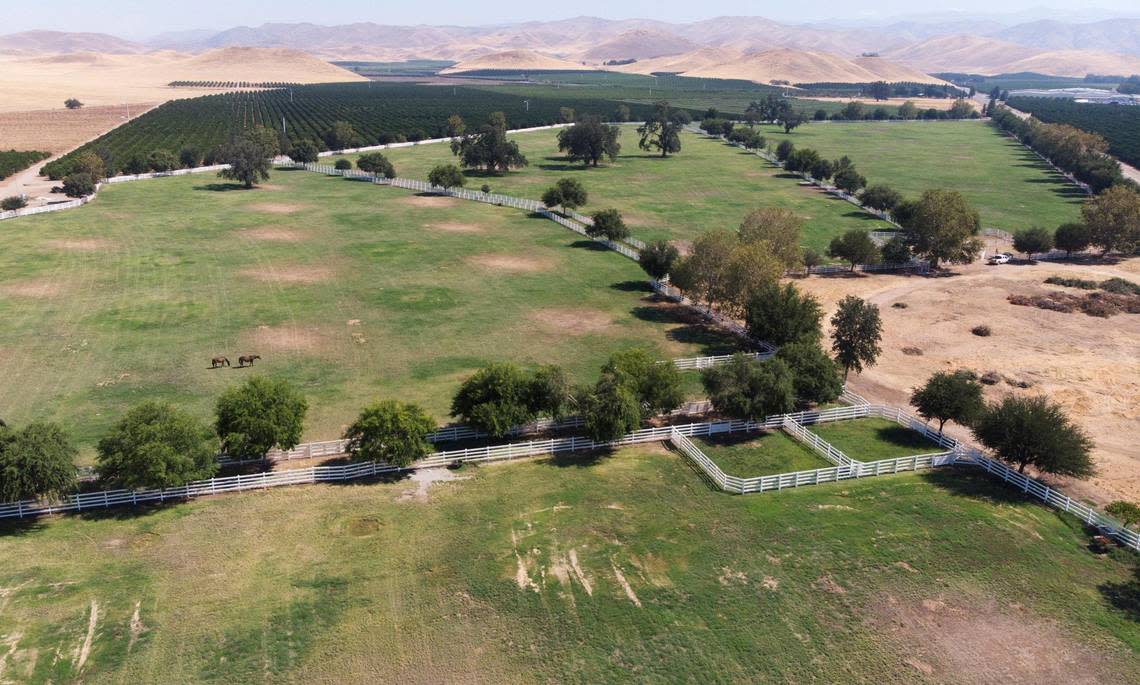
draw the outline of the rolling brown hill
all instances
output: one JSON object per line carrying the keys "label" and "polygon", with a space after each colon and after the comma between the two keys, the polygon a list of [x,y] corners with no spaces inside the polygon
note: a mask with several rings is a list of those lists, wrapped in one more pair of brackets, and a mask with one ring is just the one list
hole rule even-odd
{"label": "rolling brown hill", "polygon": [[890,60],[915,68],[928,71],[988,74],[1031,72],[1063,76],[1082,77],[1089,73],[1127,74],[1140,73],[1140,57],[1090,50],[1042,50],[992,38],[962,35],[933,38],[885,53]]}
{"label": "rolling brown hill", "polygon": [[484,55],[461,61],[449,68],[442,71],[441,74],[454,74],[484,70],[526,70],[530,71],[547,70],[592,70],[598,68],[545,54],[532,50],[508,50]]}
{"label": "rolling brown hill", "polygon": [[922,72],[879,58],[861,58],[857,61],[848,60],[836,54],[787,48],[778,48],[749,54],[719,64],[707,65],[682,71],[685,76],[750,80],[759,83],[770,83],[774,81],[785,81],[789,83],[864,83],[882,80],[897,82],[941,83],[941,81]]}
{"label": "rolling brown hill", "polygon": [[26,54],[89,52],[116,54],[129,54],[147,51],[147,47],[108,34],[98,33],[47,31],[27,31],[0,36],[0,53],[17,55]]}
{"label": "rolling brown hill", "polygon": [[699,47],[690,41],[672,33],[648,29],[637,29],[624,32],[587,50],[579,55],[583,61],[596,62],[631,59],[643,60],[688,52]]}

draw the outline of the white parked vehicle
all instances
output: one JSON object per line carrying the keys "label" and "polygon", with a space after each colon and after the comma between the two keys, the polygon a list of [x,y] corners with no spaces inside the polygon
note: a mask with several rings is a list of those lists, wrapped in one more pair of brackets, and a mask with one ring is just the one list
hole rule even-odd
{"label": "white parked vehicle", "polygon": [[1012,257],[1011,253],[999,253],[992,256],[989,260],[989,264],[996,265],[1004,264],[1009,263]]}

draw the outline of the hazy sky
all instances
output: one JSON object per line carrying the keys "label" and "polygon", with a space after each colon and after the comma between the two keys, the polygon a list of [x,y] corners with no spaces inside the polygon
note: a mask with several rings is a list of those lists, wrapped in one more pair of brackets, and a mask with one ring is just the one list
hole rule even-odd
{"label": "hazy sky", "polygon": [[[807,2],[799,3],[771,0],[704,0],[700,2],[673,0],[578,0],[564,5],[521,0],[474,2],[467,0],[340,2],[313,0],[54,0],[46,3],[0,0],[0,33],[34,29],[105,32],[136,39],[171,30],[227,28],[240,25],[257,25],[269,21],[332,24],[368,21],[391,24],[447,24],[470,25],[564,18],[583,15],[617,18],[645,17],[669,21],[689,21],[724,15],[754,15],[789,22],[888,17],[950,11],[1011,14],[1046,6],[1064,8],[1065,17],[1046,11],[1034,12],[1030,19],[1051,17],[1075,20],[1074,4],[1050,0],[953,0],[953,4],[916,3],[912,0],[868,0],[858,3]],[[1096,6],[1107,11],[1091,15],[1089,19],[1101,19],[1107,14],[1140,15],[1136,0],[1096,0]]]}

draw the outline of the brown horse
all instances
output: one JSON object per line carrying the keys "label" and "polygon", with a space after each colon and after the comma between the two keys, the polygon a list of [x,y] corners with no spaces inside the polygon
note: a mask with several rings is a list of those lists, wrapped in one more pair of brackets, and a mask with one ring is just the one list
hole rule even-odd
{"label": "brown horse", "polygon": [[244,355],[239,357],[239,368],[242,368],[248,365],[248,366],[252,367],[255,360],[261,359],[260,355]]}
{"label": "brown horse", "polygon": [[230,361],[224,356],[216,356],[211,361],[211,368],[218,368],[223,366],[228,367],[230,366]]}

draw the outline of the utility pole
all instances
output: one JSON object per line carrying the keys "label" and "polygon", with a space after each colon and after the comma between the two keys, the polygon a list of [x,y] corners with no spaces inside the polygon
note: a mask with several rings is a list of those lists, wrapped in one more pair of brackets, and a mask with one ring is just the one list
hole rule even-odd
{"label": "utility pole", "polygon": [[524,100],[525,110],[527,112],[529,112],[529,100]]}

